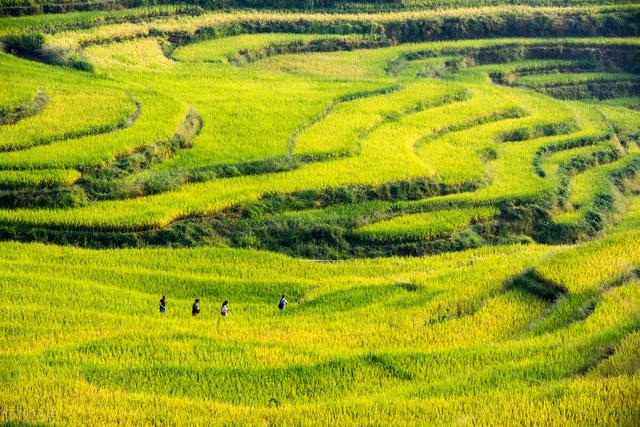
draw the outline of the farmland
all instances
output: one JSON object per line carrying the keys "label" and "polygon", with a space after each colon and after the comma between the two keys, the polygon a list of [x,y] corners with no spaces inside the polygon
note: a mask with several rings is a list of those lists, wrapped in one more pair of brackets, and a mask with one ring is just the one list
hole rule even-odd
{"label": "farmland", "polygon": [[[0,130],[0,421],[9,425],[212,425],[638,425],[640,408],[640,6],[631,2],[531,2],[410,0],[394,2],[234,2],[145,5],[132,1],[95,3],[6,0],[0,6]],[[190,316],[194,298],[201,299],[201,315]],[[167,313],[158,313],[158,300],[167,294]],[[230,301],[228,318],[218,314],[223,300]],[[283,313],[276,307],[281,294],[290,302]]]}

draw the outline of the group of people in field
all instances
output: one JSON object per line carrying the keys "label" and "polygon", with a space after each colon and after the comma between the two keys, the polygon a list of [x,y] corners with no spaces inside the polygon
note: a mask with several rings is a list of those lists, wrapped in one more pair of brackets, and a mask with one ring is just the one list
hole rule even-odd
{"label": "group of people in field", "polygon": [[[200,300],[196,298],[192,306],[192,316],[195,317],[199,316],[200,312]],[[166,315],[167,307],[166,295],[162,295],[159,305],[160,313]],[[229,301],[225,300],[222,304],[220,311],[221,317],[226,318],[228,314],[229,310]],[[284,313],[286,306],[288,302],[283,294],[280,299],[278,304],[278,308],[281,313]]]}

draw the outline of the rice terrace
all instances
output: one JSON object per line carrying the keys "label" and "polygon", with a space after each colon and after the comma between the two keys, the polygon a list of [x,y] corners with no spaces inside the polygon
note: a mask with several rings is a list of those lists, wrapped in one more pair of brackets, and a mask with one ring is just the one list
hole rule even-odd
{"label": "rice terrace", "polygon": [[137,0],[0,0],[0,425],[327,425],[640,426],[640,3],[630,0]]}

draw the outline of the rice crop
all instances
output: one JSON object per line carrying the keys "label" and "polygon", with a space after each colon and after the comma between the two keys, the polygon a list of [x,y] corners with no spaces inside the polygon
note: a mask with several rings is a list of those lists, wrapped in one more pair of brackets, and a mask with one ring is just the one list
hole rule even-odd
{"label": "rice crop", "polygon": [[[0,217],[0,423],[11,425],[506,425],[636,425],[640,412],[640,281],[640,113],[638,109],[638,5],[632,2],[534,2],[413,0],[400,2],[316,2],[288,10],[206,10],[200,5],[162,5],[131,9],[0,18]],[[0,2],[0,10],[40,12],[61,6],[45,2]],[[71,1],[64,11],[99,6]],[[201,313],[191,315],[197,298]]]}

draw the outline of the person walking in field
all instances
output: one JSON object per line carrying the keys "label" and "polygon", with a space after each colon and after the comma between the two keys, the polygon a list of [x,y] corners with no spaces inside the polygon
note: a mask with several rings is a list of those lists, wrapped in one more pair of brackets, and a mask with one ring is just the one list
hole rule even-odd
{"label": "person walking in field", "polygon": [[165,314],[166,312],[166,297],[163,293],[161,300],[160,298],[159,309],[161,314]]}
{"label": "person walking in field", "polygon": [[228,301],[225,300],[222,305],[220,313],[223,318],[226,318],[228,313]]}
{"label": "person walking in field", "polygon": [[285,299],[285,295],[283,294],[279,302],[278,307],[281,313],[284,313],[286,306],[288,303],[289,302]]}
{"label": "person walking in field", "polygon": [[197,316],[198,316],[200,312],[199,299],[195,299],[195,302],[193,303],[192,310],[192,316],[196,317]]}

